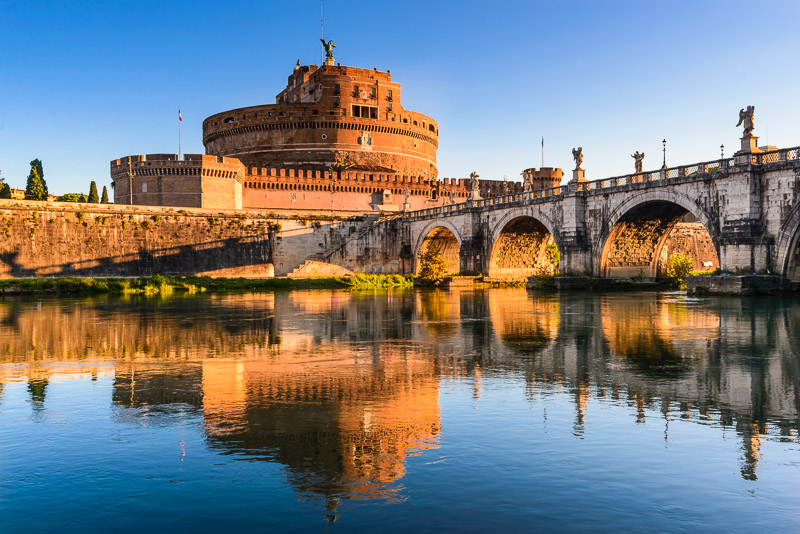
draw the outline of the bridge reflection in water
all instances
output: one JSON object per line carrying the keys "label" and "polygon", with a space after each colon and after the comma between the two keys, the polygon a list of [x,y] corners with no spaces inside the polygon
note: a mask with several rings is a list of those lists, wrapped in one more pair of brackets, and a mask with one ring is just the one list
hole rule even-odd
{"label": "bridge reflection in water", "polygon": [[369,293],[318,291],[163,300],[0,300],[0,406],[8,386],[24,381],[33,415],[52,409],[46,395],[53,380],[113,378],[110,400],[119,423],[166,414],[200,416],[207,447],[215,452],[283,464],[287,481],[301,496],[323,500],[331,515],[344,499],[379,499],[393,503],[405,499],[402,482],[411,455],[426,455],[434,462],[443,430],[439,394],[443,382],[469,381],[478,403],[485,381],[524,380],[527,403],[546,396],[570,395],[575,410],[571,430],[579,439],[592,429],[591,412],[609,404],[628,411],[631,424],[663,422],[668,442],[670,421],[688,421],[736,431],[741,441],[741,477],[756,480],[764,440],[797,440],[800,405],[800,304],[737,299],[693,301],[680,294],[538,295],[521,290]]}

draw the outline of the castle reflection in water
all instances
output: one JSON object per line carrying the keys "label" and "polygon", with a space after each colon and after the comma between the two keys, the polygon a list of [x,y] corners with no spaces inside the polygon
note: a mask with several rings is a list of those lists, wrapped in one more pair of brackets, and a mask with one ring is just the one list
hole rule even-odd
{"label": "castle reflection in water", "polygon": [[591,428],[591,399],[628,407],[631,425],[653,420],[687,420],[735,430],[742,442],[741,473],[745,479],[756,479],[763,440],[797,440],[800,403],[800,306],[735,299],[692,301],[679,294],[538,295],[521,290],[362,293],[338,291],[294,292],[168,299],[0,300],[0,405],[8,382],[26,382],[32,411],[39,414],[48,410],[47,389],[52,380],[107,378],[114,381],[110,400],[120,421],[167,413],[191,413],[201,418],[208,446],[218,452],[284,464],[288,480],[301,495],[323,498],[329,507],[346,498],[403,499],[398,482],[405,474],[408,457],[438,448],[442,428],[439,399],[442,380],[467,380],[480,403],[482,381],[507,375],[526,380],[525,394],[532,400],[557,390],[574,398],[573,432],[578,439]]}

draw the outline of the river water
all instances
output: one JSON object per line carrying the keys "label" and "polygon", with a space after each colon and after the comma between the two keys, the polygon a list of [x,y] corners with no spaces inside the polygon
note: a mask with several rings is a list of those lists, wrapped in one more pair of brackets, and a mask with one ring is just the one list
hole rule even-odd
{"label": "river water", "polygon": [[800,519],[800,302],[796,299],[693,299],[682,293],[536,294],[520,289],[352,292],[323,290],[176,298],[0,299],[0,529],[3,533],[78,530],[82,532],[201,531],[535,531],[799,531]]}

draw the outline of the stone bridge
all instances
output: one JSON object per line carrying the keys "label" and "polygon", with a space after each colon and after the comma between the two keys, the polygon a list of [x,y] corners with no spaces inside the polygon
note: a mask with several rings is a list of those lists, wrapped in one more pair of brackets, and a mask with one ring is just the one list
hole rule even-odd
{"label": "stone bridge", "polygon": [[576,170],[572,181],[560,187],[475,200],[465,203],[409,212],[403,216],[407,255],[413,255],[413,269],[419,269],[419,254],[432,244],[436,244],[453,272],[482,272],[490,277],[519,278],[538,273],[550,265],[551,242],[558,246],[560,274],[607,277],[656,276],[663,269],[661,252],[674,226],[689,213],[706,229],[721,268],[733,272],[771,272],[800,280],[800,148],[761,151],[753,147],[730,158],[593,181],[580,181],[583,170]]}

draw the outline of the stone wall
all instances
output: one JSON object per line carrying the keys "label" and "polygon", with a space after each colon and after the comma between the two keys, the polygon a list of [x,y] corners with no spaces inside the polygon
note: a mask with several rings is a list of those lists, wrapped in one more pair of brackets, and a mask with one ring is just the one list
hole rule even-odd
{"label": "stone wall", "polygon": [[157,274],[224,274],[230,276],[264,276],[268,274],[271,252],[268,220],[258,213],[216,212],[207,210],[41,202],[0,201],[0,234],[4,238],[0,247],[0,277],[56,276],[135,276]]}
{"label": "stone wall", "polygon": [[[286,275],[309,258],[339,244],[369,221],[327,221],[320,213],[286,210],[274,212],[131,206],[0,200],[0,277],[67,276],[143,276],[155,274],[192,274],[239,277],[266,277],[276,275]],[[354,215],[342,212],[342,218]]]}
{"label": "stone wall", "polygon": [[659,266],[663,271],[671,254],[684,252],[692,255],[693,271],[713,271],[719,268],[719,260],[713,243],[705,227],[699,222],[688,223],[682,222],[675,225],[661,251]]}

